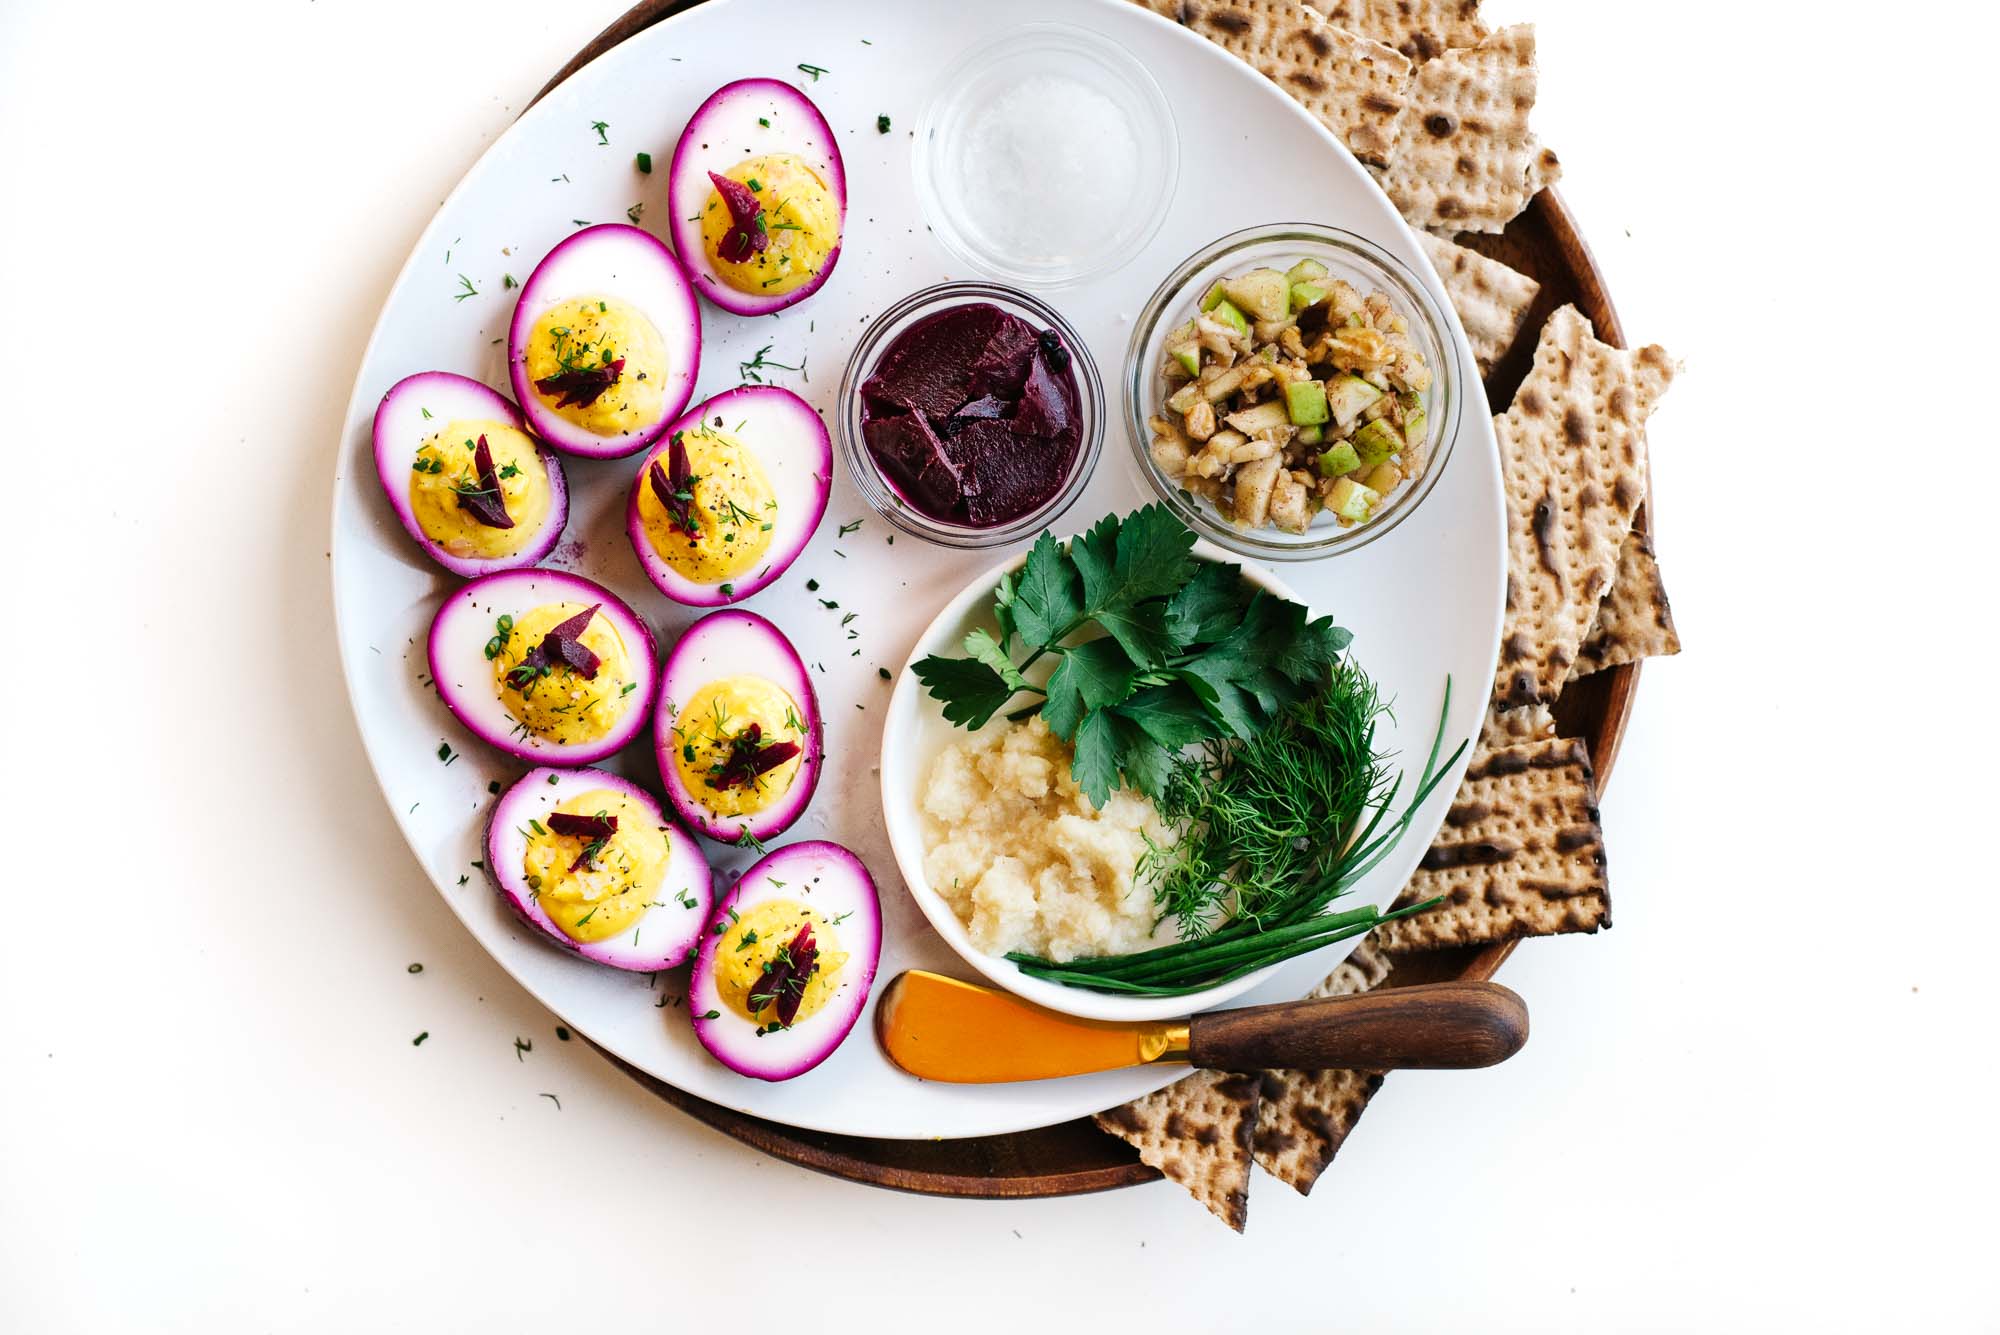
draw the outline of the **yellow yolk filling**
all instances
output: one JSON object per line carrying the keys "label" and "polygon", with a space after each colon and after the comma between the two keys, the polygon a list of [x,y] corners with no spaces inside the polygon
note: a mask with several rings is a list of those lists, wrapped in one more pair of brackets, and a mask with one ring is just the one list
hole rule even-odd
{"label": "yellow yolk filling", "polygon": [[594,741],[606,735],[637,699],[638,693],[627,648],[614,626],[599,612],[578,639],[601,659],[595,676],[587,679],[560,663],[552,664],[544,674],[516,673],[528,653],[556,626],[585,610],[588,604],[567,602],[539,606],[515,619],[504,631],[495,628],[501,642],[492,659],[498,696],[518,724],[535,735],[562,745]]}
{"label": "yellow yolk filling", "polygon": [[[779,510],[773,489],[756,456],[734,436],[721,429],[701,425],[680,434],[693,477],[689,510],[697,533],[684,532],[658,496],[648,476],[641,476],[638,507],[651,545],[664,561],[691,581],[716,584],[747,573],[759,565],[771,545]],[[655,457],[662,471],[671,474],[666,451]]]}
{"label": "yellow yolk filling", "polygon": [[[674,761],[687,791],[701,804],[718,816],[742,815],[762,811],[789,789],[803,764],[806,739],[805,723],[791,695],[772,681],[757,676],[741,675],[712,681],[696,691],[679,712],[673,729],[679,745]],[[752,723],[759,725],[761,745],[790,742],[799,746],[801,753],[746,782],[719,787],[719,778],[732,756],[731,740],[743,735]]]}
{"label": "yellow yolk filling", "polygon": [[[410,500],[421,531],[452,555],[471,558],[509,557],[526,549],[540,533],[553,501],[547,470],[531,439],[508,423],[478,420],[453,420],[419,446],[411,473]],[[481,488],[474,459],[477,440],[485,436],[503,504],[514,525],[510,528],[493,528],[480,523],[458,503],[460,493]]]}
{"label": "yellow yolk filling", "polygon": [[809,907],[787,899],[761,903],[731,922],[714,949],[715,983],[726,1005],[746,1019],[775,1024],[767,967],[776,963],[808,922],[818,949],[817,966],[806,982],[793,1025],[804,1021],[824,1007],[836,991],[836,978],[849,956],[839,949],[839,939],[832,924]]}
{"label": "yellow yolk filling", "polygon": [[529,826],[523,868],[527,884],[543,912],[572,940],[585,943],[603,940],[629,930],[651,905],[664,882],[672,851],[663,830],[627,794],[601,788],[561,801],[552,811],[584,816],[611,816],[617,819],[617,831],[591,849],[592,857],[574,872],[569,869],[593,841],[552,833],[542,821]]}
{"label": "yellow yolk filling", "polygon": [[764,227],[771,244],[739,264],[723,260],[718,252],[735,225],[726,202],[712,189],[701,213],[703,251],[719,277],[732,288],[754,295],[782,295],[803,286],[819,273],[841,239],[841,208],[827,183],[804,161],[791,153],[749,157],[724,175],[751,189],[763,211]]}
{"label": "yellow yolk filling", "polygon": [[[530,333],[523,359],[535,392],[554,413],[596,435],[610,437],[635,433],[657,422],[661,415],[668,369],[664,341],[654,324],[635,308],[610,297],[589,296],[557,303],[541,314]],[[595,370],[623,358],[618,380],[589,403],[557,406],[563,394],[541,390],[539,382],[568,372]]]}

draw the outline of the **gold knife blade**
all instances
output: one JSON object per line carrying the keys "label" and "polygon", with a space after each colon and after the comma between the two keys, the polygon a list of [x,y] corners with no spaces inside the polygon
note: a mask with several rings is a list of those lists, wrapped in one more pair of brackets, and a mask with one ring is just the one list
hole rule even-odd
{"label": "gold knife blade", "polygon": [[922,970],[910,970],[893,979],[879,998],[876,1014],[877,1037],[893,1062],[908,1073],[927,1079],[955,1083],[994,1083],[1052,1078],[1152,1063],[1188,1060],[1187,1022],[1115,1023],[1079,1019],[1037,1007],[999,991]]}

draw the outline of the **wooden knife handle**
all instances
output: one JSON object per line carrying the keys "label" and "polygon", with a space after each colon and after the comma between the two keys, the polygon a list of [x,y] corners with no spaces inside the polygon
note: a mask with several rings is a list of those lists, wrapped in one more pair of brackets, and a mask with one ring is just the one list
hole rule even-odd
{"label": "wooden knife handle", "polygon": [[1492,1066],[1517,1052],[1527,1040],[1529,1025],[1525,1003],[1511,990],[1495,983],[1456,981],[1395,988],[1349,996],[1290,1002],[1195,1015],[1189,1025],[1189,1059],[1194,1067],[1231,1070],[1298,1069],[1462,1069]]}

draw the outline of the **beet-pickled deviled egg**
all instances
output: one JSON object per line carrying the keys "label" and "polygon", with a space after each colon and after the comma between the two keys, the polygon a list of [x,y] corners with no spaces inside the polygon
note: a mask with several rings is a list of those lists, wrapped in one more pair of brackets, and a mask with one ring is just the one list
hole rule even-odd
{"label": "beet-pickled deviled egg", "polygon": [[486,870],[501,894],[523,919],[565,948],[597,962],[626,970],[653,971],[680,965],[694,952],[713,903],[712,873],[696,841],[671,823],[651,795],[623,778],[603,771],[535,768],[504,792],[493,807],[486,838]]}
{"label": "beet-pickled deviled egg", "polygon": [[701,342],[699,309],[681,264],[664,244],[640,228],[608,223],[579,230],[549,251],[522,287],[507,339],[512,389],[534,430],[557,451],[588,458],[624,457],[650,445],[687,406],[697,376]]}
{"label": "beet-pickled deviled egg", "polygon": [[450,595],[434,618],[427,643],[431,674],[444,703],[468,729],[499,750],[534,763],[584,765],[611,755],[639,734],[649,714],[657,680],[654,637],[645,624],[613,594],[589,580],[558,570],[505,571],[474,580]]}
{"label": "beet-pickled deviled egg", "polygon": [[808,805],[819,777],[823,750],[823,731],[815,694],[803,663],[787,638],[769,621],[748,611],[730,610],[709,614],[687,630],[668,655],[661,674],[659,703],[655,713],[654,740],[662,781],[674,812],[696,831],[721,842],[767,841],[791,825]]}
{"label": "beet-pickled deviled egg", "polygon": [[865,1004],[879,963],[882,929],[877,889],[863,863],[845,847],[827,841],[805,841],[774,851],[752,866],[719,904],[700,942],[686,1002],[698,1041],[723,1064],[744,1075],[770,1081],[791,1079],[824,1062],[850,1033]]}
{"label": "beet-pickled deviled egg", "polygon": [[728,84],[709,97],[692,116],[675,149],[669,173],[669,206],[674,244],[701,293],[725,311],[746,315],[768,314],[806,299],[828,279],[839,257],[846,209],[846,179],[835,136],[818,108],[800,91],[778,80],[757,77]]}
{"label": "beet-pickled deviled egg", "polygon": [[554,548],[567,521],[567,483],[559,459],[541,448],[516,405],[480,382],[453,373],[433,371],[405,377],[385,393],[373,420],[373,447],[380,481],[404,528],[435,561],[454,573],[468,577],[533,565]]}
{"label": "beet-pickled deviled egg", "polygon": [[711,398],[675,423],[639,469],[627,506],[628,534],[647,576],[666,597],[691,606],[718,606],[748,597],[779,578],[805,547],[825,513],[831,488],[832,454],[826,426],[808,404],[787,389],[749,385]]}

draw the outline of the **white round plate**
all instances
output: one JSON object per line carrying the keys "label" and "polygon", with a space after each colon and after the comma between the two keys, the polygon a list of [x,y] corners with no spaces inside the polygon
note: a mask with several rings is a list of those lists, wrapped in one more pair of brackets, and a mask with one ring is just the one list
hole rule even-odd
{"label": "white round plate", "polygon": [[[455,370],[505,390],[504,336],[514,304],[502,275],[523,279],[546,251],[583,222],[619,221],[637,203],[650,230],[665,232],[666,165],[685,119],[721,84],[765,74],[799,82],[839,134],[851,196],[840,268],[815,297],[775,316],[739,318],[703,304],[704,358],[696,399],[733,387],[756,354],[806,370],[764,372],[828,413],[848,347],[870,318],[907,292],[964,274],[927,232],[913,196],[911,132],[931,91],[911,71],[945,70],[968,48],[1017,23],[1054,19],[1100,30],[1148,64],[1180,112],[1180,183],[1160,232],[1122,268],[1062,290],[1056,301],[1107,369],[1121,364],[1132,320],[1163,274],[1213,238],[1258,222],[1305,218],[1362,232],[1406,260],[1449,310],[1427,260],[1367,175],[1316,121],[1267,81],[1204,40],[1124,0],[1018,0],[1001,8],[943,5],[927,0],[755,0],[709,0],[623,43],[554,90],[499,138],[445,201],[395,283],[360,368],[337,457],[332,564],[340,654],[364,742],[393,815],[440,893],[501,965],[568,1024],[658,1079],[724,1106],[802,1128],[885,1138],[959,1137],[1019,1131],[1096,1111],[1160,1087],[1177,1073],[1163,1067],[998,1087],[917,1082],[886,1062],[864,1017],[845,1046],[812,1073],[779,1085],[743,1079],[696,1045],[682,1004],[685,970],[648,978],[582,962],[526,931],[475,870],[491,780],[510,781],[521,769],[458,728],[428,686],[422,643],[432,613],[457,582],[429,562],[403,532],[376,480],[367,427],[382,392],[413,370]],[[783,627],[817,675],[827,730],[826,770],[812,808],[780,841],[827,837],[852,847],[879,879],[886,924],[881,980],[913,966],[969,973],[930,928],[897,877],[879,806],[878,751],[892,683],[921,630],[960,587],[1009,551],[951,551],[899,535],[866,510],[843,473],[820,531],[788,575],[744,603]],[[1356,634],[1356,650],[1400,708],[1385,741],[1420,768],[1448,672],[1455,679],[1451,739],[1475,733],[1496,657],[1505,576],[1496,447],[1462,332],[1454,327],[1463,383],[1457,451],[1425,507],[1386,539],[1336,560],[1288,566],[1283,578]],[[625,536],[624,506],[634,461],[570,460],[570,529],[549,561],[613,588],[671,644],[696,613],[670,604],[646,582]],[[1149,496],[1122,434],[1110,436],[1090,486],[1056,528],[1066,534]],[[1440,822],[1454,784],[1444,783],[1399,850],[1356,893],[1380,905],[1395,895]],[[1342,945],[1287,966],[1242,1003],[1300,996],[1343,955]],[[607,765],[656,785],[650,751],[635,745]],[[720,888],[751,859],[710,845]],[[638,151],[653,155],[652,175],[635,172]],[[1122,408],[1107,403],[1111,432],[1121,432]],[[460,302],[460,273],[479,290]],[[441,740],[461,758],[440,763]]]}

